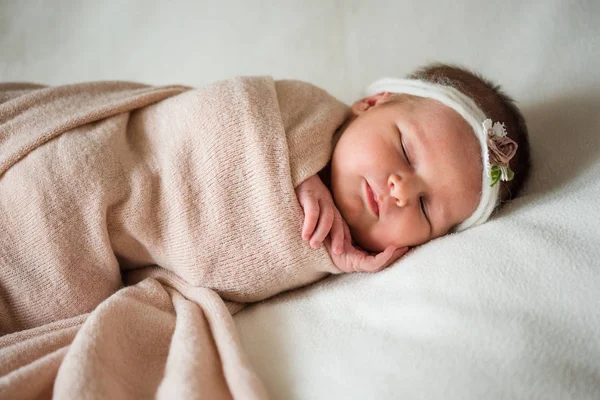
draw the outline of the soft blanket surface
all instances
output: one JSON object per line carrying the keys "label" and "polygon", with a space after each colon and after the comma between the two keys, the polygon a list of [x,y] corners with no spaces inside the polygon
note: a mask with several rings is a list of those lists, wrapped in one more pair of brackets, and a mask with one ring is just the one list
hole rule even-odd
{"label": "soft blanket surface", "polygon": [[206,397],[265,398],[265,391],[241,353],[230,314],[245,305],[318,280],[336,270],[324,249],[313,251],[299,238],[303,216],[293,188],[324,167],[330,156],[332,136],[347,116],[347,107],[319,88],[300,82],[262,78],[234,78],[195,91],[185,87],[154,87],[122,82],[103,82],[50,88],[12,84],[1,86],[0,123],[0,224],[3,230],[0,245],[0,334],[0,356],[3,360],[0,381],[0,397],[30,396],[85,397],[136,398],[146,396],[197,398]]}

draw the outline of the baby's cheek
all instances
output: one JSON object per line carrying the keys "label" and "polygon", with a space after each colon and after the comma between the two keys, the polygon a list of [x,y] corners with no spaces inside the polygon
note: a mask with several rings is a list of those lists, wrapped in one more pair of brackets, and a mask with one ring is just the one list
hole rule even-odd
{"label": "baby's cheek", "polygon": [[380,248],[379,252],[383,250],[388,246],[392,245],[396,247],[415,246],[425,243],[428,239],[429,232],[426,225],[419,221],[415,221],[405,218],[403,219],[398,219],[384,223],[377,224],[372,231],[372,241]]}
{"label": "baby's cheek", "polygon": [[399,212],[397,215],[391,216],[385,222],[380,220],[375,222],[364,221],[359,218],[345,217],[346,221],[350,227],[352,238],[360,247],[373,252],[381,252],[387,247],[391,245],[396,247],[415,246],[425,243],[429,238],[429,229],[427,224],[417,218]]}

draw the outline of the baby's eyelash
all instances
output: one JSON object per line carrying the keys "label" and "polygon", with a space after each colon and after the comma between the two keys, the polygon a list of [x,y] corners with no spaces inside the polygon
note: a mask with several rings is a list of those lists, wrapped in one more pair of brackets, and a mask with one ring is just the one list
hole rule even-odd
{"label": "baby's eyelash", "polygon": [[419,197],[419,198],[421,209],[426,219],[429,220],[425,207],[422,195],[421,197]]}
{"label": "baby's eyelash", "polygon": [[411,164],[410,159],[409,159],[406,151],[405,146],[403,141],[401,141],[402,150],[405,158],[407,161],[410,166]]}

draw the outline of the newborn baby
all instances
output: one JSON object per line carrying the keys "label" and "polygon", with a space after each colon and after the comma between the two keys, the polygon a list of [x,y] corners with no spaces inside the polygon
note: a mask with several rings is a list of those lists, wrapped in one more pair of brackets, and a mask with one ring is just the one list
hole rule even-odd
{"label": "newborn baby", "polygon": [[[341,272],[378,271],[402,256],[411,246],[483,223],[501,203],[516,195],[528,173],[527,131],[522,117],[509,99],[494,86],[465,70],[435,65],[417,72],[409,80],[383,79],[370,87],[366,96],[350,108],[318,87],[299,81],[275,81],[270,77],[238,77],[196,89],[180,86],[155,87],[131,82],[93,82],[52,87],[19,83],[0,84],[0,349],[1,368],[0,390],[7,398],[37,390],[54,391],[55,397],[82,397],[92,387],[112,398],[127,393],[168,393],[193,375],[192,388],[214,381],[224,392],[259,387],[241,353],[231,315],[245,306]],[[32,387],[31,376],[46,377]]]}
{"label": "newborn baby", "polygon": [[345,272],[360,271],[379,271],[402,256],[409,249],[453,231],[460,231],[482,223],[505,202],[518,194],[528,174],[529,166],[529,148],[524,118],[511,100],[497,86],[470,72],[460,68],[438,64],[416,71],[408,80],[382,79],[367,88],[368,96],[352,104],[352,117],[339,129],[331,160],[327,167],[298,186],[296,192],[305,214],[302,236],[314,248],[323,243],[336,266]]}
{"label": "newborn baby", "polygon": [[275,81],[269,77],[238,77],[196,89],[179,86],[154,87],[130,82],[94,82],[53,87],[31,84],[0,84],[0,224],[8,240],[0,240],[0,333],[24,330],[87,313],[124,287],[151,279],[184,293],[209,291],[231,305],[252,303],[341,272],[378,271],[400,258],[408,249],[452,231],[460,231],[484,223],[500,204],[519,193],[529,166],[526,126],[516,107],[498,88],[467,71],[438,64],[419,71],[408,79],[383,79],[368,88],[367,96],[349,107],[314,85],[297,81]]}

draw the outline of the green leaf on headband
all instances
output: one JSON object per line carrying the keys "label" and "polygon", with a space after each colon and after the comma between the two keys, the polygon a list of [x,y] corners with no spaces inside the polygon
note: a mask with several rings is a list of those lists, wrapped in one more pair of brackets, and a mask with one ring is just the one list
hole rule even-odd
{"label": "green leaf on headband", "polygon": [[509,181],[513,180],[514,176],[514,172],[511,170],[509,166],[507,166],[507,181]]}
{"label": "green leaf on headband", "polygon": [[492,166],[489,174],[490,176],[491,182],[490,187],[492,187],[501,179],[502,173],[500,169],[497,165],[493,165],[495,166]]}

